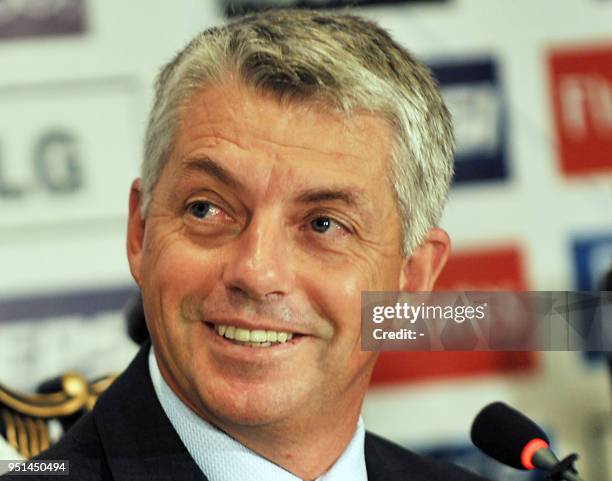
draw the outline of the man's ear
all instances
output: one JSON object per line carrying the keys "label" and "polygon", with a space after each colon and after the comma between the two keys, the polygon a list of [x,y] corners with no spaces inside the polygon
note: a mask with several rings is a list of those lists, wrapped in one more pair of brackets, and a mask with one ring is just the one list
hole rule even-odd
{"label": "man's ear", "polygon": [[405,259],[400,278],[400,291],[431,291],[439,275],[446,263],[449,255],[451,242],[447,232],[439,228],[432,228],[428,233],[425,239],[414,251],[410,257]]}
{"label": "man's ear", "polygon": [[141,287],[141,262],[144,238],[145,222],[142,216],[142,203],[141,182],[139,178],[134,180],[131,186],[129,201],[129,214],[127,230],[127,254],[131,272],[137,284]]}

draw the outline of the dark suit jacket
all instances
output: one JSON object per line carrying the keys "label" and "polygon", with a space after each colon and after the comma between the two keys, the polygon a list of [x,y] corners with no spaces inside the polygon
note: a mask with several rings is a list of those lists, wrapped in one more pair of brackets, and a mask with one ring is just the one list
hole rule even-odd
{"label": "dark suit jacket", "polygon": [[[99,399],[93,411],[79,420],[60,441],[35,459],[40,460],[69,460],[69,476],[2,476],[1,480],[40,480],[61,481],[67,479],[83,481],[91,480],[118,481],[159,481],[163,480],[192,481],[208,481],[191,457],[166,416],[155,394],[148,369],[149,342],[147,342],[126,370]],[[455,466],[420,456],[368,432],[365,439],[365,453],[368,478],[375,481],[485,481],[479,477]]]}

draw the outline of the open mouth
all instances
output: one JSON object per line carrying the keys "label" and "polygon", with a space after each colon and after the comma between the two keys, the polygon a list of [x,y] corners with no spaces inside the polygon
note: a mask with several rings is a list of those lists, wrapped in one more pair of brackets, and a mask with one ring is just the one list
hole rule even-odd
{"label": "open mouth", "polygon": [[219,336],[235,344],[249,347],[260,348],[269,348],[287,343],[293,339],[297,339],[303,335],[290,332],[258,329],[250,330],[230,325],[207,323],[205,324]]}

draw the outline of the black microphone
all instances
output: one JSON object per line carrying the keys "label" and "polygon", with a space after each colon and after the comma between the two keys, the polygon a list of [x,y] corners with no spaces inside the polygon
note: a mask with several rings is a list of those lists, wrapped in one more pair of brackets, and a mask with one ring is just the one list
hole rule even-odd
{"label": "black microphone", "polygon": [[502,463],[518,469],[527,470],[538,468],[548,472],[550,479],[572,481],[584,481],[578,475],[573,465],[578,456],[573,454],[560,461],[549,447],[549,439],[541,428],[531,420],[518,411],[501,402],[494,402],[482,409],[473,422],[471,432],[472,443],[488,455]]}

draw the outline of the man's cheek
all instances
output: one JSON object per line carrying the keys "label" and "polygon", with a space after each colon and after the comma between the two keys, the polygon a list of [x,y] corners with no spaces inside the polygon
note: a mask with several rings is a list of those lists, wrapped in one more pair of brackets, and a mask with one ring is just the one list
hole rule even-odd
{"label": "man's cheek", "polygon": [[163,282],[165,288],[169,290],[184,290],[205,288],[213,279],[219,269],[214,257],[209,255],[182,239],[175,236],[160,243],[157,253],[151,265],[151,269],[155,271],[153,275],[160,278]]}
{"label": "man's cheek", "polygon": [[371,289],[370,285],[366,281],[362,275],[355,275],[353,276],[347,276],[345,281],[341,282],[341,290],[338,296],[342,300],[344,315],[344,317],[351,325],[353,320],[360,318],[360,312],[361,292]]}
{"label": "man's cheek", "polygon": [[350,269],[345,269],[319,276],[316,285],[316,289],[309,291],[309,297],[316,302],[322,305],[325,317],[332,321],[336,330],[343,330],[351,325],[350,320],[360,315],[360,299],[362,290],[367,290],[367,284],[360,272]]}

